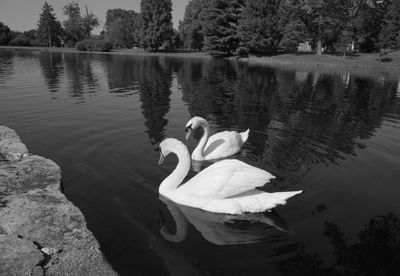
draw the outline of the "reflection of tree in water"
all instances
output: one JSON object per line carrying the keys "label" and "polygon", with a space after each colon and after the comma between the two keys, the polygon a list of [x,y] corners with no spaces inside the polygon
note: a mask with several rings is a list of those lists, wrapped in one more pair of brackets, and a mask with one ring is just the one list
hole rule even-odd
{"label": "reflection of tree in water", "polygon": [[353,154],[356,147],[364,147],[356,140],[370,138],[375,129],[381,125],[383,114],[395,106],[396,83],[390,81],[378,82],[372,79],[337,74],[307,73],[302,72],[301,77],[295,71],[291,71],[246,65],[217,60],[206,62],[192,61],[186,60],[178,75],[178,79],[183,90],[183,100],[188,103],[188,109],[191,116],[199,115],[214,122],[223,129],[244,129],[248,127],[252,130],[249,141],[252,148],[247,155],[250,159],[263,163],[269,171],[281,177],[288,186],[298,182],[310,168],[317,164],[336,163],[338,158],[343,158],[343,154]]}
{"label": "reflection of tree in water", "polygon": [[99,87],[98,81],[93,72],[91,61],[97,57],[89,54],[65,53],[64,54],[65,68],[68,79],[71,89],[71,97],[77,97],[83,100],[83,95],[86,93],[93,93],[97,91]]}
{"label": "reflection of tree in water", "polygon": [[141,62],[136,61],[132,61],[129,57],[116,55],[107,55],[106,58],[106,63],[108,75],[109,89],[110,93],[114,93],[120,96],[128,96],[137,93],[139,89],[138,86],[138,75],[141,74],[140,70],[140,66],[138,66]]}
{"label": "reflection of tree in water", "polygon": [[233,84],[237,78],[237,74],[235,69],[228,61],[216,59],[206,63],[202,61],[185,60],[183,65],[178,75],[178,80],[182,87],[183,93],[183,100],[189,104],[188,108],[191,116],[201,116],[207,119],[214,118],[218,125],[225,127],[230,126],[237,125],[237,118],[235,110],[234,99],[235,94]]}
{"label": "reflection of tree in water", "polygon": [[140,91],[140,99],[142,103],[142,112],[145,118],[145,124],[151,143],[154,144],[160,142],[164,137],[165,128],[168,122],[168,120],[164,118],[170,107],[169,102],[171,93],[170,89],[172,78],[170,70],[162,66],[157,57],[151,58],[142,59],[139,63],[136,63],[139,68],[138,72]]}
{"label": "reflection of tree in water", "polygon": [[13,73],[14,60],[13,59],[13,52],[11,51],[2,49],[2,51],[0,51],[0,65],[1,63],[0,70],[0,88],[3,82],[4,83]]}
{"label": "reflection of tree in water", "polygon": [[359,242],[348,247],[338,226],[333,223],[326,223],[325,226],[324,234],[331,239],[331,243],[335,249],[336,260],[334,264],[327,268],[320,268],[322,262],[320,256],[306,254],[300,244],[298,253],[291,258],[277,263],[282,275],[383,275],[397,275],[400,268],[400,221],[392,212],[388,214],[371,219],[364,229],[358,233]]}
{"label": "reflection of tree in water", "polygon": [[138,93],[140,96],[142,112],[145,118],[145,124],[151,143],[156,143],[161,141],[164,137],[165,128],[168,122],[164,117],[169,110],[170,95],[171,93],[170,88],[172,79],[171,72],[176,66],[176,62],[164,62],[163,58],[157,57],[137,57],[115,56],[111,55],[106,57],[107,65],[108,78],[110,93],[114,93],[119,96],[129,96]]}
{"label": "reflection of tree in water", "polygon": [[[269,130],[270,136],[279,137],[270,147],[270,151],[263,154],[263,162],[268,162],[274,164],[278,170],[281,170],[281,175],[286,175],[288,182],[298,181],[299,171],[303,174],[316,164],[323,163],[336,163],[336,159],[343,158],[341,153],[354,154],[355,147],[364,147],[357,140],[371,137],[375,129],[381,125],[383,115],[390,106],[396,104],[393,100],[394,88],[394,83],[388,81],[383,87],[373,80],[354,77],[350,77],[348,86],[340,80],[340,76],[334,75],[320,75],[317,83],[313,87],[312,78],[302,84],[294,87],[295,93],[289,93],[287,87],[278,88],[278,102],[280,110],[274,110],[273,115],[282,126],[276,130]],[[279,85],[287,86],[287,83],[293,83],[293,80],[285,79],[278,74]],[[291,175],[292,171],[296,175]]]}
{"label": "reflection of tree in water", "polygon": [[60,86],[60,79],[63,73],[63,65],[64,67],[62,53],[48,51],[50,52],[40,52],[38,57],[44,79],[49,91],[52,92],[57,92]]}

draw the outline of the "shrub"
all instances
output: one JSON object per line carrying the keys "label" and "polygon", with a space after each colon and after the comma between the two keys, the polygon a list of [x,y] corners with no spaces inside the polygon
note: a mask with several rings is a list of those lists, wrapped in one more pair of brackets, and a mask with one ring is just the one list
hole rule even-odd
{"label": "shrub", "polygon": [[112,50],[113,46],[114,45],[110,42],[106,40],[97,40],[96,43],[96,47],[97,51],[108,52],[110,52]]}
{"label": "shrub", "polygon": [[8,43],[10,44],[8,45],[15,46],[31,46],[31,42],[29,38],[22,34],[20,34]]}
{"label": "shrub", "polygon": [[236,51],[236,55],[240,57],[248,57],[249,51],[250,50],[246,47],[243,46],[239,47]]}
{"label": "shrub", "polygon": [[113,46],[111,42],[104,40],[88,39],[84,39],[86,40],[79,41],[75,46],[77,50],[84,51],[96,51],[107,52],[111,51],[111,50]]}
{"label": "shrub", "polygon": [[41,41],[37,39],[33,39],[35,40],[31,40],[30,43],[31,46],[40,47],[45,47],[48,45],[46,44]]}
{"label": "shrub", "polygon": [[66,47],[71,48],[75,47],[75,42],[71,40],[68,40],[66,44]]}

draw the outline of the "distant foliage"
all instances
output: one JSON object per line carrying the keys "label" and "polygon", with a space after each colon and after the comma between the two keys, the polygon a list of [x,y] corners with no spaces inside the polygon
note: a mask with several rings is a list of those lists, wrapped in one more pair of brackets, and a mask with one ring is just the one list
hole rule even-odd
{"label": "distant foliage", "polygon": [[12,38],[11,33],[11,31],[8,26],[0,22],[0,45],[8,45]]}
{"label": "distant foliage", "polygon": [[175,49],[179,49],[183,47],[184,45],[183,41],[180,34],[177,30],[174,29],[173,31],[173,35],[171,41],[171,48]]}
{"label": "distant foliage", "polygon": [[364,3],[361,5],[356,17],[353,20],[356,32],[355,35],[355,41],[357,44],[360,51],[365,52],[370,52],[375,51],[379,48],[380,42],[380,34],[382,27],[384,14],[386,13],[387,7],[386,1],[371,0],[367,3]]}
{"label": "distant foliage", "polygon": [[76,49],[82,51],[92,51],[105,52],[109,52],[112,50],[113,46],[114,45],[110,42],[106,40],[89,39],[85,39],[76,43]]}
{"label": "distant foliage", "polygon": [[141,43],[143,47],[152,51],[158,51],[161,46],[167,41],[171,41],[173,33],[172,22],[172,14],[171,16],[172,7],[171,0],[141,0]]}
{"label": "distant foliage", "polygon": [[267,1],[263,0],[246,0],[244,6],[241,10],[241,17],[238,23],[238,34],[240,41],[240,46],[249,49],[249,51],[254,53],[261,52],[271,52],[276,51],[282,36],[279,30],[279,12],[280,0],[271,0]]}
{"label": "distant foliage", "polygon": [[204,37],[205,35],[204,48],[212,55],[218,56],[221,55],[231,55],[235,52],[239,45],[239,37],[237,33],[238,21],[240,17],[241,7],[241,2],[237,1],[221,0],[211,0],[211,4],[207,13],[206,22],[207,22],[204,27]]}
{"label": "distant foliage", "polygon": [[[186,6],[184,18],[179,23],[178,32],[172,28],[172,7],[171,0],[141,0],[140,13],[132,10],[116,9],[108,9],[104,29],[99,36],[92,36],[90,32],[100,24],[99,19],[86,8],[82,14],[78,2],[72,1],[64,6],[63,11],[67,17],[62,25],[57,21],[53,8],[47,1],[43,2],[37,29],[24,32],[12,31],[0,21],[0,45],[12,45],[60,46],[62,42],[69,47],[74,47],[77,42],[87,39],[99,38],[105,49],[109,48],[107,40],[115,47],[122,48],[142,47],[151,51],[185,48],[200,51],[204,50],[215,56],[221,56],[257,54],[271,52],[296,52],[299,44],[310,45],[319,55],[326,52],[343,53],[344,58],[349,51],[374,52],[384,52],[400,48],[400,0],[190,0]],[[86,50],[100,47],[93,41],[80,42],[79,49]]]}
{"label": "distant foliage", "polygon": [[400,1],[396,0],[390,0],[388,7],[387,12],[384,17],[382,23],[382,28],[379,39],[380,41],[379,45],[381,49],[382,48],[396,49],[400,48]]}
{"label": "distant foliage", "polygon": [[283,2],[282,2],[279,8],[279,31],[282,35],[279,45],[280,48],[288,52],[297,52],[298,44],[310,39],[310,35],[308,34],[306,26],[304,22],[305,16],[306,16],[301,9],[301,0],[288,0]]}
{"label": "distant foliage", "polygon": [[14,46],[31,46],[31,42],[29,38],[22,34],[19,34],[18,36],[9,42],[9,45]]}
{"label": "distant foliage", "polygon": [[[37,44],[48,46],[61,46],[61,39],[63,35],[63,32],[61,24],[56,18],[53,7],[46,2],[44,2],[37,29],[36,34],[37,37]],[[36,39],[36,38],[31,38],[32,40]]]}
{"label": "distant foliage", "polygon": [[78,2],[72,2],[64,6],[64,15],[68,16],[68,19],[63,22],[64,27],[65,31],[65,39],[68,43],[72,42],[72,44],[76,43],[76,42],[89,37],[91,32],[93,28],[97,27],[99,25],[99,21],[95,15],[91,11],[90,14],[86,8],[86,15],[82,17],[80,12],[80,8]]}
{"label": "distant foliage", "polygon": [[203,47],[204,43],[204,26],[206,23],[206,16],[210,5],[210,1],[206,0],[191,0],[188,4],[185,9],[185,14],[183,20],[179,22],[179,32],[181,36],[183,43],[186,48],[195,49],[200,51]]}
{"label": "distant foliage", "polygon": [[131,48],[139,45],[140,31],[140,18],[139,14],[132,10],[114,9],[109,9],[106,14],[105,31],[106,29],[105,36],[108,40],[112,42],[115,47]]}

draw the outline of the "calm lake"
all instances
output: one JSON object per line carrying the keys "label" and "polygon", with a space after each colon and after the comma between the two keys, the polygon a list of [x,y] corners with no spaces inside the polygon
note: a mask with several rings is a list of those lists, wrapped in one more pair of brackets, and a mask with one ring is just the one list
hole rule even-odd
{"label": "calm lake", "polygon": [[[263,67],[222,60],[46,52],[37,50],[14,50],[0,49],[0,123],[16,130],[31,152],[50,158],[61,166],[63,173],[63,191],[70,200],[82,210],[90,229],[99,241],[106,258],[120,275],[396,275],[400,269],[400,77],[379,73],[364,75]],[[263,187],[265,191],[303,190],[303,194],[294,197],[271,213],[236,217],[213,214],[178,205],[159,198],[158,186],[175,167],[177,159],[169,155],[162,167],[157,165],[159,154],[155,150],[158,143],[168,136],[183,140],[185,123],[194,115],[202,116],[209,120],[212,131],[251,129],[249,139],[236,158],[270,172],[278,178]],[[202,134],[200,129],[188,144],[191,152]],[[210,164],[194,164],[189,177]]]}

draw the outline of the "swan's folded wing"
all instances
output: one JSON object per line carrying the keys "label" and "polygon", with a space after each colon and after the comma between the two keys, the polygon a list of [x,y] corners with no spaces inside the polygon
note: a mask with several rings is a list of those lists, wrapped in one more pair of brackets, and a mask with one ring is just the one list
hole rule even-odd
{"label": "swan's folded wing", "polygon": [[268,182],[275,177],[266,171],[260,169],[243,163],[242,165],[238,166],[232,171],[232,175],[230,179],[220,188],[222,188],[218,193],[218,198],[225,198],[240,194],[258,187],[264,186]]}
{"label": "swan's folded wing", "polygon": [[275,176],[273,176],[265,171],[247,164],[238,160],[223,160],[212,165],[201,172],[181,187],[188,193],[194,194],[198,197],[211,198],[225,198],[239,194],[262,186]]}
{"label": "swan's folded wing", "polygon": [[225,131],[214,134],[209,138],[206,144],[204,152],[204,156],[213,158],[214,155],[217,159],[220,155],[224,156],[228,156],[235,153],[239,150],[242,145],[240,138],[240,136],[237,132],[231,131]]}

